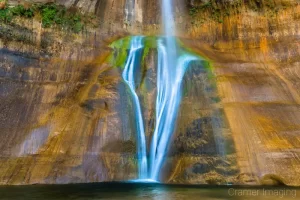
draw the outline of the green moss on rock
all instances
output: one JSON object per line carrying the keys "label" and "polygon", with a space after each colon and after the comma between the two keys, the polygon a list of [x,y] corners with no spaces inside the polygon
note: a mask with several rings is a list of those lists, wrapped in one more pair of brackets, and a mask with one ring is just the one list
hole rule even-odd
{"label": "green moss on rock", "polygon": [[130,46],[131,36],[130,36],[123,38],[112,43],[109,47],[113,49],[114,51],[114,53],[109,56],[108,61],[112,66],[119,67],[123,69],[125,67],[125,63],[127,59],[128,51]]}

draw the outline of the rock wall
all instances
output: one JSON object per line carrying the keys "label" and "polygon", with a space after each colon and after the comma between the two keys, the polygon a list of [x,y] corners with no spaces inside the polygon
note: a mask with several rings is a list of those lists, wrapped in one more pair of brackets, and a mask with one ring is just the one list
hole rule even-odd
{"label": "rock wall", "polygon": [[[280,184],[299,185],[299,138],[299,99],[300,95],[299,84],[299,17],[300,11],[299,4],[294,1],[284,1],[292,6],[278,11],[276,15],[270,16],[270,13],[258,13],[248,8],[244,8],[242,12],[234,16],[225,17],[222,23],[211,20],[200,22],[201,16],[189,18],[195,20],[190,32],[190,36],[183,35],[186,39],[187,44],[212,60],[216,77],[219,94],[233,137],[236,148],[238,164],[240,168],[242,176],[257,183],[266,184]],[[193,41],[187,38],[192,37]]]}
{"label": "rock wall", "polygon": [[[91,34],[85,37],[49,31],[43,34],[42,39],[52,41],[42,49],[34,43],[30,44],[1,39],[2,48],[0,57],[1,61],[1,136],[5,139],[0,143],[1,155],[1,184],[56,183],[83,182],[125,179],[136,176],[132,171],[128,172],[125,168],[136,168],[133,161],[134,153],[126,150],[126,145],[133,145],[130,139],[134,137],[129,127],[123,132],[120,121],[123,113],[117,112],[121,107],[118,90],[119,73],[103,63],[108,55],[108,51],[100,41],[94,39]],[[112,142],[121,149],[113,150],[106,150],[106,145]],[[125,151],[121,148],[124,143]]]}
{"label": "rock wall", "polygon": [[[132,1],[96,0],[71,0],[69,1],[54,1],[70,9],[77,8],[83,13],[94,13],[99,20],[99,25],[77,34],[53,28],[43,28],[38,17],[31,19],[18,18],[12,23],[6,24],[1,22],[0,39],[0,136],[0,184],[69,183],[136,179],[136,151],[133,116],[125,87],[121,80],[120,69],[112,66],[108,60],[120,50],[108,46],[113,42],[127,35],[143,34],[148,35],[156,35],[160,33],[160,10],[159,1],[142,0]],[[178,125],[164,170],[163,181],[172,183],[237,184],[278,184],[299,185],[300,164],[299,159],[300,102],[299,31],[300,10],[298,1],[275,1],[274,8],[262,0],[264,6],[242,3],[238,8],[210,1],[179,1],[174,1],[178,34],[185,46],[198,53],[212,63],[213,68],[202,71],[195,66],[188,71],[184,83],[184,96],[178,121]],[[144,100],[147,137],[150,137],[153,127],[153,103],[155,88],[139,91]],[[146,78],[142,81],[154,83],[156,59],[156,50],[151,46],[143,67]],[[124,42],[121,52],[126,52],[128,43]],[[8,1],[13,5],[20,1]],[[36,3],[53,2],[40,0]],[[213,77],[208,82],[207,77]]]}

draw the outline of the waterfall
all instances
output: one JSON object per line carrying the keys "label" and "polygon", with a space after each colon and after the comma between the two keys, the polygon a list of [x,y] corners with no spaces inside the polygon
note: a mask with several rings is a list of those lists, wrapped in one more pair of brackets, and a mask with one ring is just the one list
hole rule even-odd
{"label": "waterfall", "polygon": [[123,78],[130,89],[132,96],[134,107],[134,111],[136,119],[137,139],[137,152],[139,173],[139,177],[138,181],[158,181],[160,173],[168,148],[169,142],[173,133],[175,130],[177,117],[181,99],[181,91],[182,81],[186,70],[190,62],[199,58],[184,51],[178,46],[175,36],[175,26],[172,5],[172,0],[162,0],[162,19],[164,27],[164,36],[157,39],[158,58],[157,75],[157,82],[156,103],[155,108],[156,113],[155,117],[156,121],[155,127],[149,151],[149,160],[147,160],[147,152],[143,118],[140,104],[138,96],[136,92],[135,71],[140,65],[141,51],[144,49],[142,36],[132,36],[129,54],[125,66],[123,73]]}
{"label": "waterfall", "polygon": [[186,69],[191,61],[199,59],[197,57],[184,53],[180,56],[177,51],[178,49],[175,36],[175,26],[172,6],[172,0],[162,0],[162,18],[166,44],[162,40],[158,40],[158,58],[157,87],[156,110],[156,125],[151,145],[150,154],[150,178],[154,180],[159,180],[159,173],[168,149],[168,144],[176,126],[176,121],[181,99],[181,88],[182,82]]}
{"label": "waterfall", "polygon": [[139,178],[144,179],[147,177],[147,162],[146,143],[144,127],[144,125],[141,108],[138,96],[135,90],[136,90],[135,77],[135,70],[140,66],[136,64],[140,62],[138,62],[141,57],[141,52],[143,49],[143,37],[139,36],[133,37],[133,38],[131,42],[129,56],[128,56],[122,76],[124,80],[128,86],[132,95],[135,117],[136,117],[136,122],[137,142],[138,148],[137,153],[138,151],[139,174]]}
{"label": "waterfall", "polygon": [[158,42],[158,64],[157,87],[156,110],[156,125],[152,141],[150,153],[151,164],[150,169],[150,178],[154,180],[158,180],[161,166],[163,163],[165,155],[166,155],[169,142],[176,126],[176,121],[180,105],[181,97],[181,87],[183,78],[186,70],[190,62],[199,58],[188,54],[184,54],[175,59],[174,66],[167,62],[170,60],[167,48],[160,39]]}
{"label": "waterfall", "polygon": [[125,9],[125,22],[127,23],[131,23],[134,19],[135,15],[134,17],[135,1],[133,0],[126,0]]}

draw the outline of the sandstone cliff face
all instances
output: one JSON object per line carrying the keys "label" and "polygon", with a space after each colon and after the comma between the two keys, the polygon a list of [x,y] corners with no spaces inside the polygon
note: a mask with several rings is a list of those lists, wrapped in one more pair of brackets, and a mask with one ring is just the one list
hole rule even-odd
{"label": "sandstone cliff face", "polygon": [[[238,15],[224,18],[224,23],[204,22],[201,26],[190,28],[193,42],[186,41],[215,62],[214,64],[219,94],[222,100],[222,104],[231,130],[236,148],[241,174],[252,174],[262,181],[261,183],[266,184],[278,181],[293,185],[299,185],[299,123],[299,99],[300,95],[299,84],[299,4],[293,1],[288,1],[292,7],[281,10],[274,16],[258,14],[252,10],[246,9]],[[195,38],[199,38],[199,43],[195,43]]]}
{"label": "sandstone cliff face", "polygon": [[[126,51],[128,44],[125,39],[122,47],[107,47],[113,42],[124,36],[137,34],[156,35],[160,33],[160,9],[159,2],[147,1],[82,0],[76,1],[55,1],[69,8],[77,7],[84,13],[94,13],[99,19],[99,27],[89,28],[84,32],[77,34],[50,28],[43,28],[39,19],[17,19],[11,24],[1,24],[0,53],[0,136],[0,184],[64,183],[104,181],[133,179],[137,177],[136,151],[134,121],[126,88],[121,79],[121,69],[111,65],[108,60],[119,51]],[[299,23],[300,9],[297,1],[273,1],[281,8],[273,14],[268,7],[264,10],[256,10],[247,4],[241,6],[237,9],[225,9],[223,4],[214,4],[214,1],[194,1],[176,1],[176,19],[178,26],[178,35],[186,46],[212,62],[213,69],[202,70],[195,65],[188,70],[184,83],[184,94],[177,127],[167,161],[163,169],[163,181],[175,183],[198,183],[221,184],[227,183],[246,184],[277,184],[282,182],[291,185],[299,185],[300,156],[299,152],[300,110]],[[150,88],[140,90],[142,96],[148,138],[153,131],[155,88]],[[143,65],[147,77],[141,81],[141,85],[151,82],[155,86],[156,47],[151,47]],[[207,79],[212,72],[215,78]],[[203,8],[209,2],[213,5]],[[44,3],[49,1],[35,1]]]}

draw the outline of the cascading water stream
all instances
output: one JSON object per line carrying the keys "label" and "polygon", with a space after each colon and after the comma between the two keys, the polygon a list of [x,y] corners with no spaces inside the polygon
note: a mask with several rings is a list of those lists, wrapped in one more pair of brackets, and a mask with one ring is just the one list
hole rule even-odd
{"label": "cascading water stream", "polygon": [[180,56],[177,51],[178,49],[175,36],[175,25],[174,21],[172,0],[162,0],[162,19],[164,27],[164,31],[166,44],[160,39],[158,42],[158,58],[157,87],[156,110],[156,125],[151,145],[150,154],[150,178],[154,180],[159,180],[159,172],[165,156],[167,152],[168,144],[175,127],[181,98],[181,87],[183,78],[187,67],[192,60],[197,60],[198,58],[185,53]]}
{"label": "cascading water stream", "polygon": [[140,179],[146,179],[147,177],[147,163],[146,142],[145,135],[144,126],[141,108],[138,96],[136,92],[135,75],[136,68],[140,66],[137,64],[140,57],[139,55],[143,49],[143,37],[139,36],[137,36],[132,39],[128,58],[122,76],[124,80],[130,89],[132,96],[136,119],[136,125],[138,150],[139,176]]}
{"label": "cascading water stream", "polygon": [[132,22],[134,18],[134,7],[135,1],[133,0],[126,0],[125,9],[125,22],[128,23]]}
{"label": "cascading water stream", "polygon": [[172,6],[172,0],[162,0],[162,18],[164,26],[164,36],[157,39],[158,58],[157,75],[156,119],[156,123],[149,151],[149,160],[147,160],[146,141],[145,136],[144,125],[141,108],[138,96],[135,90],[135,70],[140,66],[138,63],[139,54],[143,48],[143,37],[139,36],[132,37],[129,54],[125,66],[123,73],[123,78],[130,89],[132,95],[135,112],[137,129],[137,136],[139,177],[138,181],[159,181],[160,170],[164,161],[164,158],[168,150],[168,146],[172,135],[175,130],[177,117],[181,99],[181,91],[182,81],[186,70],[190,62],[194,60],[198,60],[198,57],[182,51],[179,53],[179,48],[176,41],[175,34],[175,27]]}
{"label": "cascading water stream", "polygon": [[160,39],[158,42],[158,63],[157,91],[156,108],[156,125],[152,141],[150,152],[150,165],[150,178],[154,180],[159,180],[159,175],[160,169],[163,163],[165,155],[166,155],[170,139],[176,125],[176,121],[180,105],[181,97],[181,91],[182,81],[186,70],[190,62],[199,58],[188,54],[184,54],[179,57],[176,61],[175,66],[168,64],[168,54],[165,46]]}

